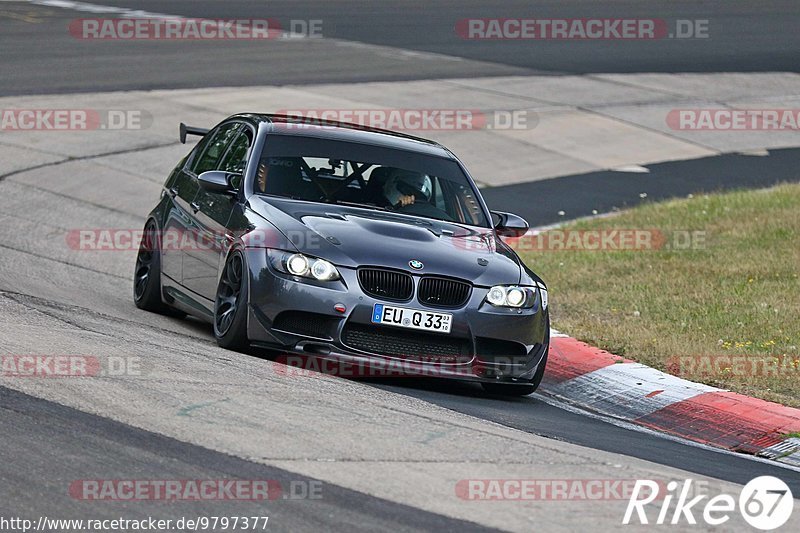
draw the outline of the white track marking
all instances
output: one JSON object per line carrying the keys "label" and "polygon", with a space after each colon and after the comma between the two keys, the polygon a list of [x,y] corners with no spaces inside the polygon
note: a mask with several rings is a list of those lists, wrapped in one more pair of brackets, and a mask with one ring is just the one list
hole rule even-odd
{"label": "white track marking", "polygon": [[184,17],[178,16],[120,7],[99,5],[90,3],[67,0],[21,0],[37,5],[67,9],[96,14],[118,14],[125,18],[159,18],[180,19]]}
{"label": "white track marking", "polygon": [[548,393],[586,407],[597,412],[627,420],[634,420],[652,413],[675,403],[683,401],[708,392],[719,392],[720,389],[682,379],[638,363],[613,364],[549,387]]}
{"label": "white track marking", "polygon": [[793,437],[784,440],[778,444],[768,447],[761,451],[758,455],[784,463],[800,467],[800,438]]}
{"label": "white track marking", "polygon": [[650,173],[650,170],[646,167],[639,165],[626,165],[610,169],[611,170],[616,172],[631,173]]}
{"label": "white track marking", "polygon": [[602,421],[621,428],[630,430],[693,447],[757,462],[786,469],[800,473],[800,465],[789,464],[775,461],[771,459],[736,452],[685,439],[677,436],[664,433],[627,421],[585,410],[579,407],[550,396],[540,391],[530,396],[536,399],[554,407],[582,416]]}

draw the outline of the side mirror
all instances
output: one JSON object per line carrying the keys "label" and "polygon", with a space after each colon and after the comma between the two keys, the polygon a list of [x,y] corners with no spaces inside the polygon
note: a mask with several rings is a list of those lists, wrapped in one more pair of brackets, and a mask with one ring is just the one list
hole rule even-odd
{"label": "side mirror", "polygon": [[491,212],[494,223],[494,228],[498,235],[508,237],[520,237],[526,234],[529,229],[529,225],[526,220],[519,216],[511,213],[493,211]]}
{"label": "side mirror", "polygon": [[231,178],[237,176],[235,175],[224,171],[214,170],[201,173],[198,177],[199,184],[201,188],[207,191],[217,193],[233,193],[236,191],[231,184]]}

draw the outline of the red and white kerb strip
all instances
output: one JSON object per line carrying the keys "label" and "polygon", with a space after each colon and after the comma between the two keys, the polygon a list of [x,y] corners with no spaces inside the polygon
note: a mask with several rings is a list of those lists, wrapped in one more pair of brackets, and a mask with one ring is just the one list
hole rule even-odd
{"label": "red and white kerb strip", "polygon": [[543,394],[600,414],[623,420],[701,443],[743,453],[757,455],[800,466],[800,439],[782,437],[786,434],[800,432],[800,410],[682,379],[593,347],[555,331],[552,332],[547,371],[539,392]]}

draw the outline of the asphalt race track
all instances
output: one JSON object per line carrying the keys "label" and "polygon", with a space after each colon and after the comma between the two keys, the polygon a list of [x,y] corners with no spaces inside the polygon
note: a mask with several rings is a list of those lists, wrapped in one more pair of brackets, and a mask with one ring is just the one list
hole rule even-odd
{"label": "asphalt race track", "polygon": [[[73,159],[25,165],[0,177],[0,354],[85,354],[134,359],[142,365],[136,376],[48,380],[0,378],[0,516],[91,518],[267,515],[273,531],[481,531],[485,529],[573,531],[591,522],[601,532],[618,526],[625,502],[468,502],[453,495],[458,480],[500,478],[703,478],[727,492],[759,475],[779,476],[800,496],[800,471],[621,426],[560,406],[538,395],[512,400],[489,397],[470,385],[410,379],[364,380],[287,375],[268,353],[237,354],[216,347],[210,328],[193,320],[162,317],[136,310],[130,296],[134,254],[76,255],[63,250],[64,232],[81,227],[137,228],[168,168],[149,168],[151,155],[176,151],[175,142],[154,137],[139,145]],[[718,31],[707,47],[691,41],[666,40],[632,48],[624,43],[539,43],[534,53],[528,43],[464,42],[453,35],[454,21],[466,17],[531,16],[531,2],[443,1],[432,11],[426,1],[312,1],[109,0],[95,4],[194,17],[274,17],[278,19],[324,19],[325,40],[276,41],[263,48],[246,43],[104,43],[100,47],[75,40],[63,30],[69,21],[88,14],[41,3],[0,2],[0,96],[51,95],[54,108],[61,96],[110,91],[415,80],[536,74],[552,75],[620,72],[744,72],[797,71],[800,13],[795,2],[759,2],[671,2],[655,10],[650,1],[634,0],[606,5],[580,0],[537,2],[536,17],[660,17],[666,19],[708,19]],[[486,188],[488,204],[524,214],[535,226],[577,217],[633,205],[641,201],[628,173],[603,171]],[[648,201],[731,187],[759,187],[797,179],[798,148],[785,148],[761,157],[733,154],[650,165]],[[82,479],[228,479],[278,479],[285,493],[274,502],[87,502],[69,495],[69,484]],[[318,482],[324,487],[322,499],[285,497],[289,486],[306,487]],[[132,178],[119,186],[94,188],[91,180],[103,172]],[[523,198],[544,195],[551,199],[548,211],[534,211]],[[147,197],[135,189],[136,182],[147,186]],[[603,196],[587,189],[603,183]],[[11,148],[0,135],[0,151]]]}
{"label": "asphalt race track", "polygon": [[[57,490],[55,480],[79,478],[89,470],[110,479],[123,475],[141,479],[168,477],[172,479],[212,479],[231,478],[276,480],[284,484],[314,481],[283,470],[251,462],[134,428],[2,388],[2,420],[0,426],[4,435],[4,445],[9,448],[26,449],[39,459],[26,463],[16,474],[3,478],[20,486],[20,490],[9,490],[3,501],[4,517],[31,506],[30,494],[47,494],[49,510],[62,516],[79,516],[86,504],[71,498],[65,491]],[[455,520],[334,486],[327,486],[322,500],[310,506],[306,500],[285,500],[270,509],[270,520],[278,524],[291,524],[291,529],[307,531],[324,529],[331,524],[354,531],[487,530],[474,523]],[[258,503],[234,502],[226,505],[226,512],[232,515],[249,516],[263,514],[263,505]],[[141,506],[117,504],[103,510],[103,516],[113,517],[121,514],[132,517],[142,514]],[[219,504],[203,502],[189,505],[185,512],[196,515],[213,515],[218,512]],[[161,502],[149,507],[148,514],[169,514],[173,504]],[[55,472],[52,458],[73,458]],[[41,512],[33,505],[30,512]],[[6,465],[4,474],[13,470]]]}
{"label": "asphalt race track", "polygon": [[[602,171],[484,189],[482,193],[491,209],[504,209],[522,215],[533,226],[549,225],[569,219],[591,216],[595,213],[605,213],[643,203],[681,197],[700,192],[712,192],[743,188],[766,188],[779,183],[798,181],[798,174],[795,165],[800,153],[799,149],[780,149],[771,151],[767,157],[732,154],[682,161],[665,162],[649,165],[646,181],[635,174],[611,171]],[[554,199],[547,209],[539,209],[526,199],[543,197]],[[638,195],[644,192],[647,196],[643,198]]]}
{"label": "asphalt race track", "polygon": [[455,411],[489,420],[531,433],[600,450],[624,454],[650,461],[676,466],[702,475],[743,484],[759,475],[774,475],[785,479],[791,487],[800,486],[800,480],[797,476],[789,475],[781,468],[763,462],[743,461],[734,454],[722,456],[715,450],[657,437],[651,434],[618,426],[581,414],[568,412],[557,405],[548,404],[546,399],[536,394],[532,397],[513,400],[502,400],[482,394],[480,388],[466,384],[443,384],[432,381],[419,381],[412,383],[375,382],[377,386],[393,392],[410,395]]}
{"label": "asphalt race track", "polygon": [[[78,13],[45,7],[32,8],[14,3],[0,6],[8,14],[0,17],[4,22],[29,20],[0,35],[4,71],[15,74],[0,78],[0,94],[46,94],[67,91],[84,91],[417,79],[536,73],[691,72],[752,72],[793,71],[796,67],[800,38],[796,30],[800,19],[794,0],[759,2],[668,2],[655,8],[651,2],[640,0],[599,4],[590,0],[551,0],[534,4],[524,0],[486,2],[449,0],[438,3],[433,11],[426,0],[380,1],[366,3],[356,0],[329,2],[282,0],[237,0],[221,2],[210,0],[112,0],[94,3],[189,17],[228,18],[276,18],[285,28],[291,20],[324,20],[323,35],[340,41],[325,47],[311,42],[270,42],[256,46],[234,42],[191,43],[105,42],[99,47],[73,39],[63,29]],[[632,46],[630,42],[601,41],[587,42],[464,41],[454,33],[455,21],[469,17],[610,17],[709,20],[711,39],[663,39]]]}

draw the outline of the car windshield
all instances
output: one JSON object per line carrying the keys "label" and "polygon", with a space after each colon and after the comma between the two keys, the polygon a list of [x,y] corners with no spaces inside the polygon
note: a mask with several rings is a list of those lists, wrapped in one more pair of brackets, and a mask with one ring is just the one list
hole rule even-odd
{"label": "car windshield", "polygon": [[428,218],[488,228],[487,220],[473,187],[458,163],[450,159],[410,151],[344,141],[274,134],[269,136],[260,159],[254,188],[256,193],[315,202],[354,206],[377,210],[386,210]]}

